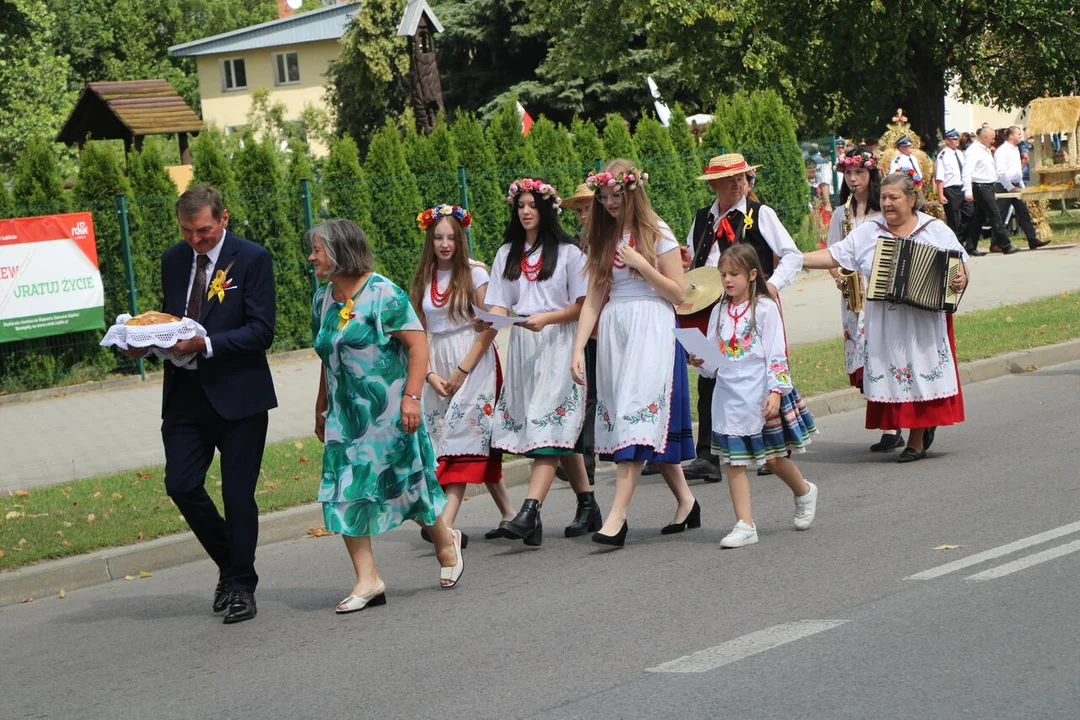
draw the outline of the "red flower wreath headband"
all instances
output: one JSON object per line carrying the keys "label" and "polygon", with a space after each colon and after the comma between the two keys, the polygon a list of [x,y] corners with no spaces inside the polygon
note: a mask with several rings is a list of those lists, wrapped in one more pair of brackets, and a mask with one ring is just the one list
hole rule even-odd
{"label": "red flower wreath headband", "polygon": [[913,184],[916,189],[921,189],[923,184],[922,180],[916,176],[916,171],[910,168],[902,172],[912,179]]}
{"label": "red flower wreath headband", "polygon": [[875,169],[879,169],[879,158],[872,153],[864,151],[857,153],[852,156],[843,156],[837,159],[836,164],[836,169],[841,172],[849,168],[864,168],[869,171]]}
{"label": "red flower wreath headband", "polygon": [[561,214],[562,210],[561,206],[562,200],[559,196],[556,189],[550,184],[537,179],[526,177],[513,182],[508,186],[507,203],[512,206],[517,196],[525,192],[537,194],[544,198],[553,202],[557,214]]}
{"label": "red flower wreath headband", "polygon": [[605,186],[613,188],[620,187],[626,190],[635,190],[639,184],[644,184],[648,182],[650,176],[636,168],[630,170],[617,175],[610,172],[602,172],[588,175],[585,182],[589,190],[595,192],[600,188]]}
{"label": "red flower wreath headband", "polygon": [[460,224],[464,228],[468,228],[471,223],[472,216],[469,211],[457,205],[440,204],[432,208],[427,209],[417,215],[417,224],[421,230],[425,230],[440,219],[446,217],[454,217]]}

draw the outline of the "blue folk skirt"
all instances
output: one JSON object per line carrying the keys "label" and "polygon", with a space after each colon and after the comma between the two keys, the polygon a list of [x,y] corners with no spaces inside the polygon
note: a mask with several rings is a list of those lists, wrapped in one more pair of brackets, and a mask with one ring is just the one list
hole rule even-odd
{"label": "blue folk skirt", "polygon": [[767,460],[805,451],[805,446],[811,443],[810,435],[817,432],[816,423],[795,388],[781,398],[778,415],[765,422],[761,432],[750,436],[733,436],[712,432],[712,448],[725,464],[737,466],[761,465]]}
{"label": "blue folk skirt", "polygon": [[666,463],[677,464],[696,457],[690,401],[687,363],[685,350],[680,343],[676,340],[667,442],[663,453],[658,453],[653,447],[645,445],[632,445],[616,451],[612,454],[601,454],[600,459],[617,463],[626,461]]}

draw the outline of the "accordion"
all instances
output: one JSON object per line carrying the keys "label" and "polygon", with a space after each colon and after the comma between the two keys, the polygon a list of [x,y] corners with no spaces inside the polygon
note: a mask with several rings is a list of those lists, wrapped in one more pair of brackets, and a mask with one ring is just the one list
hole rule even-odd
{"label": "accordion", "polygon": [[962,296],[951,288],[951,282],[956,277],[961,265],[961,252],[954,250],[945,250],[907,238],[878,237],[866,298],[871,301],[885,301],[897,304],[902,304],[926,310],[954,313]]}

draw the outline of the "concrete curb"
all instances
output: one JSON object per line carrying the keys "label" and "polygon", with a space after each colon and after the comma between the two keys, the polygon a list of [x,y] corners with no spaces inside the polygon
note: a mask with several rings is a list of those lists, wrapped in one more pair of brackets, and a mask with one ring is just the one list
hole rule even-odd
{"label": "concrete curb", "polygon": [[[189,531],[128,547],[109,549],[17,569],[0,575],[0,607],[20,602],[25,599],[56,595],[61,589],[71,590],[137,575],[139,571],[152,571],[204,559],[205,553]],[[965,385],[1072,361],[1080,360],[1080,338],[1059,344],[1008,353],[995,357],[963,364],[960,368],[961,382]],[[260,520],[260,545],[305,537],[310,527],[320,527],[324,524],[319,504],[311,504],[265,515]],[[808,408],[817,418],[858,409],[863,406],[863,398],[854,387],[804,399]],[[504,481],[509,488],[528,484],[530,461],[522,459],[503,464]],[[486,494],[484,485],[470,485],[467,497]]]}

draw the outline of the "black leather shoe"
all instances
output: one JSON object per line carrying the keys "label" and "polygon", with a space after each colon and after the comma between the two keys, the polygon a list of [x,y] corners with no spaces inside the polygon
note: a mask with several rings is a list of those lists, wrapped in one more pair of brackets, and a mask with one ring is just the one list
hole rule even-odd
{"label": "black leather shoe", "polygon": [[501,533],[501,537],[523,540],[526,546],[541,546],[543,530],[540,515],[541,504],[535,499],[526,499],[518,513],[512,520],[501,522],[498,529]]}
{"label": "black leather shoe", "polygon": [[659,474],[659,469],[656,463],[652,461],[646,461],[643,467],[641,472],[641,476],[650,476]]}
{"label": "black leather shoe", "polygon": [[680,533],[687,529],[695,529],[700,528],[701,524],[700,513],[701,511],[699,503],[695,500],[691,510],[682,522],[669,524],[661,529],[661,535],[667,535]]}
{"label": "black leather shoe", "polygon": [[775,474],[773,470],[767,465],[763,465],[757,469],[757,476],[761,477],[766,476],[770,476]]}
{"label": "black leather shoe", "polygon": [[253,592],[243,591],[232,591],[229,596],[228,603],[225,615],[223,619],[224,624],[233,624],[249,620],[255,617],[257,613],[255,598]]}
{"label": "black leather shoe", "polygon": [[1020,249],[1014,245],[1011,244],[1000,249],[1003,255],[1007,255],[1015,253],[1020,251]]}
{"label": "black leather shoe", "polygon": [[497,527],[492,529],[485,532],[484,538],[488,540],[502,538],[507,537],[502,531],[501,527]]}
{"label": "black leather shoe", "polygon": [[873,452],[887,452],[899,448],[904,447],[905,443],[901,432],[896,433],[883,433],[878,443],[871,445],[869,449]]}
{"label": "black leather shoe", "polygon": [[613,536],[606,535],[599,532],[594,533],[591,540],[595,543],[617,547],[623,547],[628,531],[628,524],[625,520],[619,532]]}
{"label": "black leather shoe", "polygon": [[974,257],[979,257],[984,256],[988,253],[985,251],[983,251],[977,248],[971,248],[967,250],[968,255]]}
{"label": "black leather shoe", "polygon": [[575,518],[564,530],[565,537],[569,538],[582,536],[590,532],[595,532],[599,531],[603,523],[600,507],[595,500],[594,493],[590,491],[577,494],[578,503]]}
{"label": "black leather shoe", "polygon": [[1050,240],[1037,240],[1029,240],[1028,245],[1030,250],[1035,250],[1039,248],[1049,244]]}
{"label": "black leather shoe", "polygon": [[924,451],[929,450],[935,440],[937,427],[936,426],[924,429],[923,446]]}
{"label": "black leather shoe", "polygon": [[[420,534],[422,539],[427,542],[433,544],[433,540],[427,528],[422,527]],[[461,547],[465,550],[468,546],[468,537],[466,533],[462,532]]]}
{"label": "black leather shoe", "polygon": [[721,469],[719,465],[712,462],[703,457],[698,457],[683,466],[684,475],[688,480],[693,479],[701,479],[707,482],[720,482],[722,478]]}
{"label": "black leather shoe", "polygon": [[926,453],[925,449],[921,451],[916,451],[909,446],[902,451],[897,460],[898,464],[903,464],[917,461],[926,457]]}
{"label": "black leather shoe", "polygon": [[220,613],[226,610],[228,603],[230,592],[224,580],[220,579],[215,589],[214,594],[212,608],[213,613]]}

